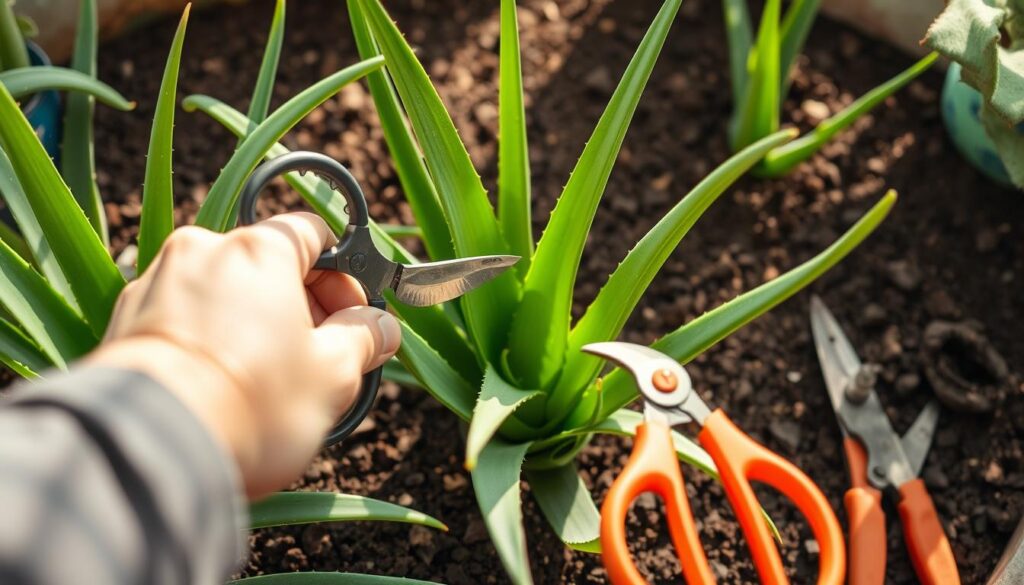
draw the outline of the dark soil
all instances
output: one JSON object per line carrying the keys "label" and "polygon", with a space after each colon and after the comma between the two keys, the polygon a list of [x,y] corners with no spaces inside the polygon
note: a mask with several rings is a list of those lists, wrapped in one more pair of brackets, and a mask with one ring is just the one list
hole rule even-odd
{"label": "dark soil", "polygon": [[[647,342],[811,257],[848,227],[891,186],[902,194],[892,216],[863,246],[812,287],[834,309],[864,357],[881,363],[880,394],[899,430],[905,429],[933,393],[922,356],[922,332],[933,320],[973,322],[1009,364],[1008,378],[989,414],[945,411],[924,474],[953,545],[965,583],[984,583],[1024,508],[1024,404],[1021,282],[1024,278],[1024,201],[1021,194],[995,188],[959,158],[943,133],[938,98],[943,73],[934,70],[877,109],[784,180],[744,179],[707,214],[665,266],[628,325],[625,339]],[[369,429],[320,455],[295,487],[362,494],[407,505],[439,517],[451,527],[449,534],[395,524],[313,526],[256,532],[245,574],[316,569],[403,575],[453,584],[506,583],[482,523],[463,464],[457,419],[423,393],[387,386]],[[726,126],[731,103],[720,4],[712,0],[687,0],[641,103],[597,218],[580,273],[577,313],[583,308],[628,248],[704,175],[727,157]],[[660,5],[657,0],[521,1],[524,58],[537,234],[646,26]],[[808,293],[802,293],[701,356],[689,367],[698,388],[753,436],[791,459],[821,486],[842,518],[842,496],[848,485],[836,427],[816,360],[807,319]],[[496,176],[496,92],[498,23],[495,3],[415,0],[388,4],[430,71],[488,185]],[[107,199],[116,249],[136,237],[146,147],[157,89],[175,23],[167,21],[108,44],[101,52],[102,77],[141,105],[130,115],[100,109],[97,133],[99,180]],[[823,103],[831,112],[912,63],[910,58],[823,18],[813,30],[782,118],[807,130]],[[209,93],[244,111],[257,71],[273,3],[260,1],[194,13],[187,38],[180,91]],[[372,197],[372,215],[407,224],[411,217],[387,156],[369,95],[355,84],[312,114],[286,139],[292,147],[320,150],[347,163]],[[292,1],[275,104],[357,58],[342,1]],[[233,136],[200,114],[178,113],[175,160],[179,223],[188,222],[235,144]],[[756,582],[749,555],[719,487],[695,471],[688,471],[690,491],[708,555],[722,583]],[[601,583],[606,579],[598,557],[564,550],[526,495],[525,506],[534,574],[539,583]],[[655,583],[678,583],[679,574],[657,502],[644,500],[631,526],[639,561]],[[784,556],[796,582],[812,582],[817,560],[815,544],[793,508],[765,491],[762,500],[785,536]],[[629,441],[601,437],[583,452],[579,465],[598,502],[628,455]],[[915,583],[895,511],[890,509],[888,583]]]}

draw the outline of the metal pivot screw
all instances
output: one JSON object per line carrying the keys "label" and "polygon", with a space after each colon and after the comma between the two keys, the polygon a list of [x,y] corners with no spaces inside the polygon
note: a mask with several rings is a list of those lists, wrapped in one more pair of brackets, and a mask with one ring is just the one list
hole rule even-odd
{"label": "metal pivot screw", "polygon": [[351,271],[355,274],[361,273],[365,269],[367,264],[366,255],[361,252],[354,254],[350,257],[349,264]]}
{"label": "metal pivot screw", "polygon": [[675,391],[678,386],[678,379],[674,372],[667,368],[662,368],[655,371],[652,377],[651,381],[656,390],[665,393],[669,393]]}
{"label": "metal pivot screw", "polygon": [[876,382],[877,376],[877,368],[869,364],[865,364],[859,367],[853,378],[848,384],[845,390],[845,395],[848,400],[855,404],[861,404],[867,399]]}

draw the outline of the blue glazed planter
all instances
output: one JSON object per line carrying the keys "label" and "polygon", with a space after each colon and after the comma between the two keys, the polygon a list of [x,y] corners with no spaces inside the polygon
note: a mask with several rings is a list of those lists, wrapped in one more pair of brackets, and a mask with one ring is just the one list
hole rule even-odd
{"label": "blue glazed planter", "polygon": [[[62,107],[59,94],[55,91],[51,90],[33,95],[21,109],[36,132],[47,152],[55,162],[59,162],[60,136],[62,112]],[[50,60],[39,46],[31,42],[27,42],[32,66],[51,66]]]}
{"label": "blue glazed planter", "polygon": [[1008,173],[997,152],[995,146],[985,131],[980,115],[983,98],[979,92],[960,81],[961,66],[954,62],[949,66],[942,94],[942,115],[949,136],[963,157],[989,178],[1005,186],[1012,186]]}

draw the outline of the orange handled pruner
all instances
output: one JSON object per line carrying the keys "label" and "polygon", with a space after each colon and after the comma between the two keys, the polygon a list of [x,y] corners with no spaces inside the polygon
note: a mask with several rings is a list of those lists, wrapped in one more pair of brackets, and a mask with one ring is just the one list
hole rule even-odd
{"label": "orange handled pruner", "polygon": [[910,557],[920,582],[925,585],[959,585],[960,581],[955,558],[925,484],[918,476],[927,455],[939,416],[939,406],[934,400],[925,407],[903,437],[896,434],[874,389],[876,375],[873,367],[862,363],[834,317],[821,300],[815,296],[811,302],[811,324],[816,348],[830,398],[844,436],[844,447],[852,486],[843,496],[849,523],[850,585],[881,585],[885,582],[886,562],[886,520],[882,505],[883,493],[899,492],[898,508]]}
{"label": "orange handled pruner", "polygon": [[694,390],[687,372],[674,360],[648,347],[619,342],[587,344],[583,350],[617,362],[632,373],[645,403],[644,422],[639,425],[632,453],[627,464],[610,489],[602,506],[600,535],[603,560],[611,582],[616,585],[642,585],[646,582],[635,566],[627,547],[626,516],[633,501],[643,492],[654,492],[665,502],[670,534],[680,560],[687,583],[709,585],[715,582],[696,530],[670,431],[672,425],[694,421],[702,427],[698,439],[717,466],[726,494],[743,530],[762,584],[788,584],[781,559],[750,482],[757,481],[770,485],[788,497],[807,519],[820,546],[818,584],[823,585],[841,585],[846,569],[845,545],[839,523],[826,498],[813,482],[794,465],[756,442],[744,433],[719,409],[712,412]]}

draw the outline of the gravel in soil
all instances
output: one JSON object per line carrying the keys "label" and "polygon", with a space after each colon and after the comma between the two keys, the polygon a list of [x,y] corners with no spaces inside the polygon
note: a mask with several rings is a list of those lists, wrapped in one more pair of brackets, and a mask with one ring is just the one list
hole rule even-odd
{"label": "gravel in soil", "polygon": [[[744,179],[710,210],[665,265],[628,324],[622,338],[645,343],[796,265],[828,245],[891,186],[902,194],[891,216],[867,242],[815,285],[854,339],[863,357],[880,363],[880,396],[900,431],[934,394],[923,344],[932,321],[967,322],[1004,358],[1008,371],[987,413],[945,409],[923,473],[954,547],[965,583],[984,583],[1024,509],[1024,495],[1021,300],[1017,287],[1024,277],[1024,209],[1020,195],[990,185],[960,159],[943,134],[938,101],[942,75],[937,69],[911,84],[782,180]],[[345,444],[323,451],[294,487],[364,494],[420,509],[449,523],[448,534],[395,524],[329,525],[257,531],[243,574],[315,569],[402,575],[457,584],[506,582],[474,502],[456,419],[423,393],[386,386],[371,424]],[[725,130],[731,105],[721,7],[712,0],[686,1],[643,98],[596,217],[580,271],[575,312],[580,313],[624,254],[685,192],[728,156]],[[655,0],[523,0],[520,11],[537,234],[545,224],[553,203],[659,2]],[[698,389],[757,439],[795,461],[821,486],[840,515],[847,482],[838,434],[816,361],[807,320],[807,293],[802,293],[700,356],[689,368]],[[488,186],[496,180],[497,7],[491,3],[412,0],[388,4],[432,76]],[[141,104],[130,115],[98,109],[97,159],[116,250],[137,236],[142,174],[155,97],[174,26],[170,19],[105,45],[100,55],[102,78]],[[910,64],[910,58],[823,18],[815,26],[784,104],[783,120],[804,130]],[[369,95],[362,85],[351,85],[308,117],[285,140],[293,148],[317,149],[343,161],[366,186],[374,217],[400,224],[413,220],[388,158]],[[211,94],[244,111],[258,68],[273,3],[255,0],[247,5],[198,11],[191,17],[179,92]],[[274,105],[357,58],[343,3],[309,0],[291,3]],[[179,112],[175,137],[177,222],[189,223],[236,140],[203,115]],[[721,583],[757,581],[744,543],[718,485],[689,469],[688,487],[708,556]],[[602,583],[605,579],[598,557],[565,550],[545,525],[528,493],[524,498],[531,560],[537,583]],[[653,583],[677,583],[679,572],[656,498],[643,498],[629,520],[635,554]],[[785,563],[796,581],[811,582],[818,548],[796,511],[771,491],[761,490],[762,501],[783,530]],[[581,473],[599,501],[628,455],[629,441],[600,437],[580,455]],[[916,583],[894,512],[890,509],[888,583]],[[297,207],[297,197],[280,189],[268,212]],[[942,371],[972,372],[948,365],[964,351],[945,356]]]}

